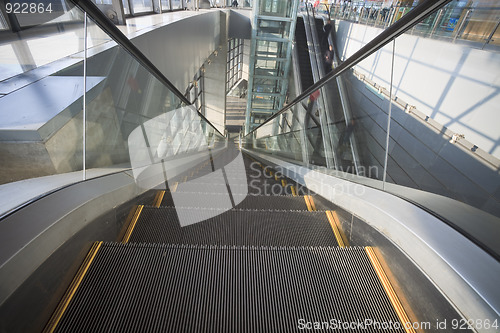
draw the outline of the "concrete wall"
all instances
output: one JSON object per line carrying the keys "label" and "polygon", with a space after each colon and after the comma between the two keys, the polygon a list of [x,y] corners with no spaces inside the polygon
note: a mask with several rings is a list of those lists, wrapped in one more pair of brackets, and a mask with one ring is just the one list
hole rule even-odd
{"label": "concrete wall", "polygon": [[[391,129],[387,178],[389,182],[446,196],[461,201],[497,216],[500,216],[500,184],[498,180],[498,172],[485,163],[457,145],[449,142],[449,138],[442,132],[431,127],[419,118],[405,112],[404,108],[393,102],[392,108]],[[387,120],[389,103],[388,99],[350,73],[344,76],[349,94],[351,108],[357,120],[355,134],[360,152],[362,164],[368,169],[378,167],[378,179],[382,178],[385,153]]]}
{"label": "concrete wall", "polygon": [[252,11],[248,10],[230,10],[229,21],[229,38],[251,39],[251,32],[252,28],[251,23],[251,15]]}
{"label": "concrete wall", "polygon": [[226,90],[225,86],[226,82],[226,73],[228,45],[227,44],[227,33],[229,16],[229,12],[220,12],[220,37],[221,43],[217,50],[216,54],[212,54],[205,65],[204,82],[205,117],[222,133],[224,133],[225,127]]}
{"label": "concrete wall", "polygon": [[[495,157],[500,158],[499,106],[500,102],[500,53],[475,49],[461,45],[404,34],[396,40],[394,80],[394,94],[403,99],[438,122],[456,133],[465,134],[466,139]],[[348,22],[340,21],[337,25],[337,42],[341,58],[346,59],[381,32],[381,29]],[[392,43],[356,66],[357,71],[366,73],[368,78],[388,89],[390,84],[390,75],[392,48]]]}
{"label": "concrete wall", "polygon": [[189,83],[207,58],[216,50],[222,40],[220,34],[221,11],[213,11],[183,19],[169,24],[140,35],[131,40],[149,59],[181,92],[185,91]]}

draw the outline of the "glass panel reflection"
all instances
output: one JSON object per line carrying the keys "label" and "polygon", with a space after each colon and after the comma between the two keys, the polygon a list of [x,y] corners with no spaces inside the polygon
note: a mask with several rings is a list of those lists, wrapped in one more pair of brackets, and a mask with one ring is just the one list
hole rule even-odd
{"label": "glass panel reflection", "polygon": [[124,14],[126,15],[130,15],[131,14],[129,4],[129,0],[122,0],[124,10]]}
{"label": "glass panel reflection", "polygon": [[182,1],[180,0],[171,0],[171,3],[172,9],[182,9]]}
{"label": "glass panel reflection", "polygon": [[[2,161],[0,169],[0,185],[20,180],[65,173],[70,173],[69,179],[82,180],[83,160],[82,156],[83,146],[82,136],[84,82],[83,71],[75,70],[70,75],[52,74],[60,68],[71,66],[81,67],[84,44],[84,15],[76,7],[68,6],[70,10],[66,16],[56,19],[60,22],[69,19],[73,21],[56,24],[52,20],[40,26],[22,30],[18,32],[2,31],[4,38],[0,43],[0,111],[0,160]],[[87,82],[87,92],[100,83],[100,78],[93,78]],[[36,34],[41,28],[46,32],[41,36]]]}
{"label": "glass panel reflection", "polygon": [[131,4],[133,8],[134,13],[139,13],[152,12],[153,10],[153,5],[151,0],[131,0]]}
{"label": "glass panel reflection", "polygon": [[[161,166],[164,162],[167,169],[180,158],[217,148],[224,142],[224,138],[209,124],[199,116],[195,106],[187,106],[172,92],[125,50],[121,46],[117,46],[90,57],[87,66],[87,79],[98,78],[102,80],[94,88],[87,99],[86,126],[86,173],[95,173],[95,169],[101,172],[111,172],[125,168],[132,168],[136,179],[140,186],[149,186],[161,179],[165,181]],[[193,85],[192,90],[194,100],[197,88]]]}
{"label": "glass panel reflection", "polygon": [[163,10],[170,10],[170,1],[168,0],[161,0],[162,11]]}
{"label": "glass panel reflection", "polygon": [[268,37],[285,38],[289,38],[290,26],[291,22],[278,21],[262,20],[258,20],[258,24],[257,35],[260,36]]}
{"label": "glass panel reflection", "polygon": [[[202,90],[203,82],[199,75],[191,91],[197,106],[187,106],[173,93],[124,49],[119,46],[90,19],[87,20],[87,31],[84,30],[83,14],[75,8],[71,15],[81,20],[63,24],[65,28],[51,35],[17,39],[13,42],[6,41],[0,46],[2,79],[28,71],[35,75],[1,81],[0,116],[0,153],[2,164],[0,171],[0,184],[49,175],[68,174],[66,180],[70,182],[131,168],[135,165],[148,169],[155,165],[169,162],[168,167],[173,167],[171,161],[202,153],[207,155],[209,149],[218,149],[224,146],[225,138],[200,116],[197,109],[203,110]],[[86,77],[84,77],[84,41],[86,35],[88,48]],[[138,134],[146,147],[136,152],[133,146],[137,144]],[[49,62],[51,67],[42,67]],[[25,36],[22,31],[18,36]]]}
{"label": "glass panel reflection", "polygon": [[[494,138],[498,137],[497,112],[500,96],[496,88],[496,63],[487,62],[495,54],[459,44],[447,43],[449,39],[460,38],[485,42],[495,36],[499,23],[477,8],[473,12],[465,7],[454,4],[434,13],[413,29],[413,35],[425,30],[442,41],[435,41],[403,34],[395,42],[395,53],[392,42],[307,97],[282,114],[260,127],[253,134],[255,140],[245,140],[249,147],[305,165],[327,166],[327,172],[401,195],[417,201],[414,190],[423,191],[436,200],[453,199],[500,217],[500,204],[495,197],[499,190],[498,175],[500,168],[500,153]],[[364,20],[370,20],[375,10],[365,8],[357,13]],[[406,15],[405,8],[393,9],[393,21]],[[472,17],[482,17],[482,24],[473,23]],[[488,68],[487,72],[471,69]],[[476,37],[471,36],[476,24]],[[439,211],[439,206],[428,204]],[[468,38],[464,31],[471,31]]]}
{"label": "glass panel reflection", "polygon": [[260,0],[259,5],[259,15],[271,16],[282,17],[291,17],[293,1],[283,0]]}
{"label": "glass panel reflection", "polygon": [[[74,7],[68,15],[69,22],[63,22],[56,26],[55,23],[64,19],[60,17],[53,21],[45,22],[43,26],[39,26],[31,28],[19,32],[9,31],[4,31],[4,37],[0,43],[0,81],[25,72],[60,59],[83,51],[84,45],[83,14]],[[45,27],[45,31],[43,35],[37,35],[36,32]]]}

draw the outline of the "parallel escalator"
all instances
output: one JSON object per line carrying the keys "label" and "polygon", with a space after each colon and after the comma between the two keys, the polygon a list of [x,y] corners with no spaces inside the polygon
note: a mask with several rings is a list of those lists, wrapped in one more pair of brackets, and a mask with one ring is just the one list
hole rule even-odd
{"label": "parallel escalator", "polygon": [[296,46],[298,53],[300,73],[300,78],[302,90],[303,91],[313,85],[314,81],[311,67],[311,63],[307,38],[305,28],[304,21],[302,17],[297,17],[295,35],[295,40]]}

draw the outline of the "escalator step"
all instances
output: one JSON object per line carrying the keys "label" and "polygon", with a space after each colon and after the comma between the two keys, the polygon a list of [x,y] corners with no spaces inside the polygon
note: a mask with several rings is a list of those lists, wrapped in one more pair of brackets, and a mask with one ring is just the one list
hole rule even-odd
{"label": "escalator step", "polygon": [[313,79],[307,39],[304,22],[303,19],[298,17],[297,22],[295,33],[295,39],[298,51],[299,64],[300,72],[300,79],[303,91],[309,87],[314,83]]}
{"label": "escalator step", "polygon": [[[249,195],[243,198],[239,197],[235,198],[238,203],[235,208],[242,209],[251,209],[272,210],[276,209],[283,210],[303,210],[301,211],[312,210],[308,207],[307,199],[302,196],[280,195],[271,196],[259,195]],[[175,192],[168,195],[163,195],[163,200],[159,206],[170,207],[176,207],[174,206],[185,207],[212,208],[226,208],[222,205],[230,201],[227,193],[209,193],[211,194],[196,192]],[[322,211],[333,208],[325,206],[317,200],[313,199],[314,205],[313,210]]]}
{"label": "escalator step", "polygon": [[[228,179],[230,191],[235,195],[265,195],[272,196],[295,195],[301,195],[308,194],[307,188],[290,183],[281,181],[281,179],[277,180],[273,178],[257,178],[251,179],[247,184],[247,181],[243,179],[234,179]],[[224,179],[217,179],[213,178],[212,180],[203,179],[205,180],[195,179],[171,185],[169,192],[176,193],[195,193],[224,194],[228,193],[228,187]]]}
{"label": "escalator step", "polygon": [[[218,247],[155,244],[127,244],[103,243],[73,295],[69,295],[69,300],[60,320],[55,321],[55,332],[297,332],[311,326],[319,331],[384,332],[405,332],[401,329],[378,328],[374,323],[395,328],[402,326],[364,248],[304,247],[300,248]],[[342,325],[351,325],[355,329],[345,330]],[[322,328],[318,330],[315,322]]]}
{"label": "escalator step", "polygon": [[131,235],[129,242],[134,243],[140,242],[184,244],[217,245],[275,246],[338,246],[336,238],[325,212],[234,209],[230,210],[212,209],[156,207],[144,207]]}
{"label": "escalator step", "polygon": [[[245,195],[249,194],[254,195],[262,195],[267,192],[270,195],[284,195],[291,194],[291,191],[286,192],[280,189],[281,184],[272,180],[267,181],[265,180],[260,180],[248,185],[244,182],[240,183],[238,180],[230,184],[230,191],[236,195]],[[180,183],[175,190],[175,193],[215,193],[224,194],[228,192],[227,184],[219,182],[201,183],[194,181],[189,181],[184,183]],[[271,189],[274,187],[274,191],[265,191],[266,188]]]}

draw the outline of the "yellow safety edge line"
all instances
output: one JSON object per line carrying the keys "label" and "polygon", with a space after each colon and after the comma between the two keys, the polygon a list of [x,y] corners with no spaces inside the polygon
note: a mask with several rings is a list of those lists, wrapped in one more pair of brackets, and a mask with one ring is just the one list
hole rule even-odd
{"label": "yellow safety edge line", "polygon": [[43,332],[51,333],[55,330],[72,299],[83,279],[91,264],[103,242],[94,242],[90,250],[66,292],[47,325]]}
{"label": "yellow safety edge line", "polygon": [[155,202],[154,207],[159,208],[163,199],[164,195],[165,195],[165,191],[160,191],[157,196],[157,200]]}
{"label": "yellow safety edge line", "polygon": [[123,245],[124,244],[128,243],[129,240],[133,231],[144,206],[143,205],[139,205],[137,208],[133,218],[122,241]]}
{"label": "yellow safety edge line", "polygon": [[291,186],[292,195],[295,196],[297,196],[297,193],[295,189],[295,186]]}
{"label": "yellow safety edge line", "polygon": [[307,195],[305,195],[304,198],[308,211],[312,211],[311,206],[309,200],[309,196]]}
{"label": "yellow safety edge line", "polygon": [[331,214],[333,218],[338,230],[341,237],[345,246],[345,247],[349,247],[349,243],[347,239],[346,235],[343,231],[342,226],[339,219],[337,214],[336,211],[331,211]]}
{"label": "yellow safety edge line", "polygon": [[345,246],[345,245],[338,229],[336,225],[331,211],[326,211],[326,215],[329,222],[333,231],[339,247],[344,248]]}
{"label": "yellow safety edge line", "polygon": [[281,182],[283,187],[286,187],[287,185],[287,183],[285,179],[282,179]]}
{"label": "yellow safety edge line", "polygon": [[161,191],[158,191],[156,195],[155,196],[154,200],[153,201],[153,206],[157,206],[156,205],[158,199],[158,195],[159,196]]}
{"label": "yellow safety edge line", "polygon": [[171,192],[176,192],[176,190],[178,186],[178,182],[175,182],[172,187]]}
{"label": "yellow safety edge line", "polygon": [[365,247],[365,250],[384,288],[384,289],[390,300],[392,305],[396,312],[406,332],[411,333],[416,333],[412,325],[408,324],[410,321],[394,290],[383,269],[372,247]]}
{"label": "yellow safety edge line", "polygon": [[313,197],[309,195],[309,199],[311,204],[311,207],[313,211],[316,211],[315,203],[314,202]]}

